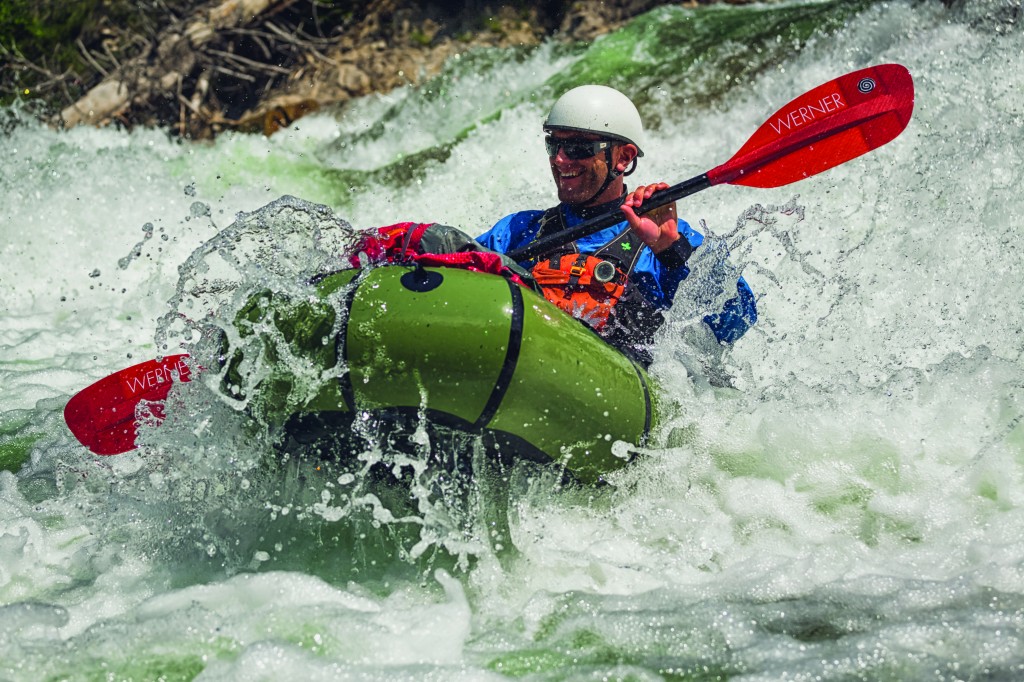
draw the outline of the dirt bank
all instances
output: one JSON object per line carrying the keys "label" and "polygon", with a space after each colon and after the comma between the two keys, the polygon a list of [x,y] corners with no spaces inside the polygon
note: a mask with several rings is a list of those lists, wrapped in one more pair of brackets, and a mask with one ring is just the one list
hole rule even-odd
{"label": "dirt bank", "polygon": [[435,75],[450,56],[478,47],[532,46],[546,40],[589,41],[664,3],[697,6],[697,1],[669,3],[664,0],[541,0],[525,2],[374,0],[370,2],[307,0],[152,0],[128,4],[118,0],[72,3],[80,14],[70,17],[66,2],[39,0],[29,18],[40,26],[28,38],[59,34],[59,48],[72,41],[75,49],[62,51],[64,61],[31,56],[3,45],[4,86],[39,98],[38,112],[56,126],[96,125],[161,126],[187,138],[209,138],[228,128],[269,134],[306,113],[375,92],[383,92]]}

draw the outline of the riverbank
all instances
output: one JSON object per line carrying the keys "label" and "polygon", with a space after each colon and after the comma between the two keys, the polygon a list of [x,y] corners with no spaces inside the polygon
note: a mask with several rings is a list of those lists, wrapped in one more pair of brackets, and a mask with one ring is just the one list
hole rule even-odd
{"label": "riverbank", "polygon": [[[229,129],[271,134],[306,113],[417,82],[437,74],[451,57],[479,48],[532,47],[546,40],[591,41],[658,5],[677,4],[664,0],[542,1],[495,4],[470,0],[434,4],[405,0],[376,0],[366,3],[313,0],[172,0],[126,4],[115,2],[78,3],[74,10],[52,1],[37,3],[32,10],[15,7],[0,13],[4,90],[17,92],[35,114],[60,127],[83,125],[161,126],[184,138],[205,139]],[[690,1],[687,5],[710,4],[716,0]]]}

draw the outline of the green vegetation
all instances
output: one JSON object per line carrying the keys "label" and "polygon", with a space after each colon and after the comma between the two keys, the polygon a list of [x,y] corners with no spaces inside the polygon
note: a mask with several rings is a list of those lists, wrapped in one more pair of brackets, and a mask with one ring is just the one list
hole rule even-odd
{"label": "green vegetation", "polygon": [[71,3],[54,0],[9,0],[0,7],[0,44],[9,49],[20,52],[25,58],[33,60],[53,58],[62,63],[71,63],[80,57],[74,43],[81,33],[85,25],[102,4],[102,0],[83,0]]}
{"label": "green vegetation", "polygon": [[6,0],[0,7],[0,105],[7,105],[16,99],[33,100],[52,109],[75,100],[101,71],[113,69],[116,63],[138,52],[162,25],[162,16],[181,10],[189,3],[184,0],[166,2],[117,0],[79,0],[73,3],[62,0]]}

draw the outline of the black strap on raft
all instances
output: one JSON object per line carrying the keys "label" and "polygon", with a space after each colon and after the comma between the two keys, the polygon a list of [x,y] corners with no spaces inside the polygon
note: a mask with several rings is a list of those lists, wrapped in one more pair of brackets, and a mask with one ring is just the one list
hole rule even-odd
{"label": "black strap on raft", "polygon": [[415,228],[408,228],[404,236],[400,256],[401,262],[408,263],[412,261],[409,253],[409,249],[413,235],[416,230]]}
{"label": "black strap on raft", "polygon": [[506,354],[493,390],[477,420],[472,426],[476,429],[482,429],[488,426],[501,404],[511,384],[518,362],[523,339],[524,325],[524,312],[525,308],[520,286],[506,279],[510,292],[512,312],[510,321],[509,338],[506,348]]}
{"label": "black strap on raft", "polygon": [[[493,389],[477,420],[467,427],[478,431],[487,428],[500,407],[503,400],[512,383],[518,363],[523,340],[525,311],[524,301],[520,287],[510,280],[506,280],[510,294],[511,310],[509,335],[504,359]],[[349,315],[344,315],[335,343],[338,356],[346,366],[350,366],[348,332]],[[350,372],[346,372],[338,378],[340,391],[347,410],[353,413],[358,407]],[[357,291],[366,279],[365,274],[355,277],[345,299],[345,309],[351,311]]]}

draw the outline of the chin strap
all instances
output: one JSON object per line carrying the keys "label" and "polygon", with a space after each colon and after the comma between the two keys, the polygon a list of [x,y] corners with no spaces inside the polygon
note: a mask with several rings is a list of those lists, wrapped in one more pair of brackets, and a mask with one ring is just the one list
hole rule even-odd
{"label": "chin strap", "polygon": [[612,164],[612,147],[605,148],[606,164],[609,169],[604,182],[596,192],[588,199],[586,203],[601,195],[605,191],[612,181],[621,176],[627,176],[631,174],[636,170],[638,159],[634,158],[630,167],[626,170],[622,172],[616,171]]}

